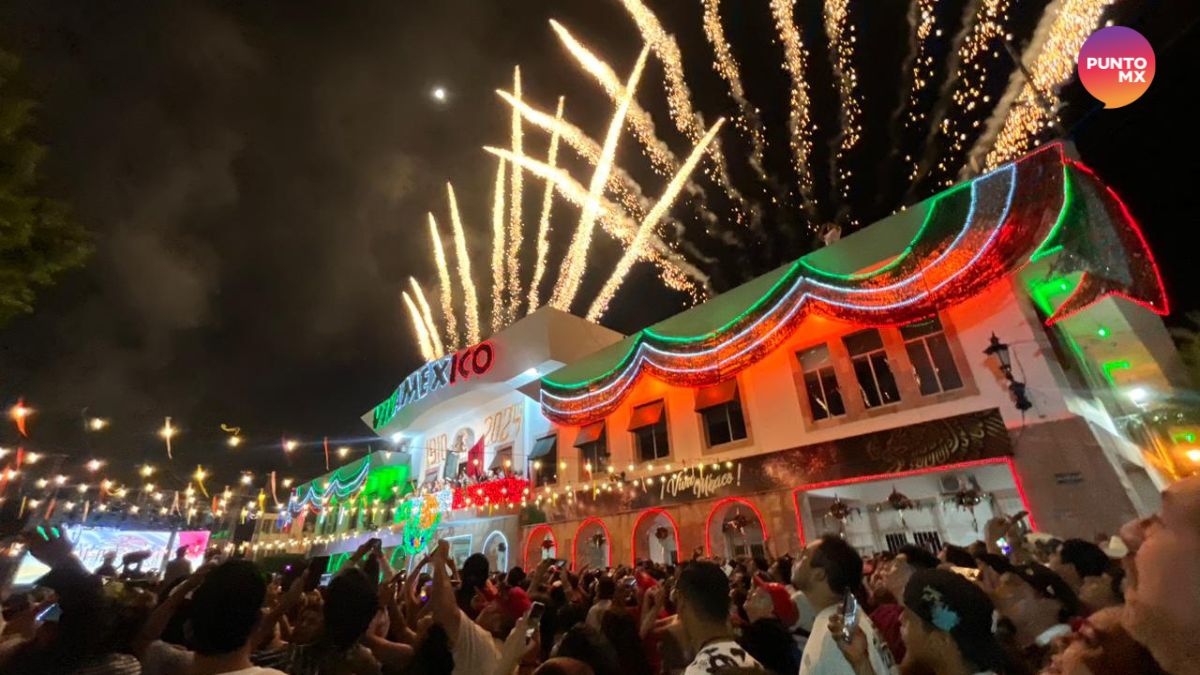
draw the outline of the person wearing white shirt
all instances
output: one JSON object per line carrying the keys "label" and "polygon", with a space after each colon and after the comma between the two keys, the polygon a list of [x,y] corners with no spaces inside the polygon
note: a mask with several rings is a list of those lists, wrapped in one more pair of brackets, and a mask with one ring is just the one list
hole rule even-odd
{"label": "person wearing white shirt", "polygon": [[615,594],[615,581],[609,576],[605,575],[599,578],[596,583],[597,601],[589,608],[585,623],[599,631],[604,613],[612,607],[612,600]]}
{"label": "person wearing white shirt", "polygon": [[857,615],[864,645],[866,670],[859,671],[848,659],[839,646],[830,627],[831,620],[839,611],[846,596],[862,585],[862,559],[852,546],[839,537],[827,534],[805,550],[793,572],[793,582],[818,612],[801,658],[800,675],[855,675],[872,673],[876,675],[898,675],[899,671],[885,642],[875,629],[865,611],[860,610]]}
{"label": "person wearing white shirt", "polygon": [[736,641],[730,622],[729,579],[723,570],[714,563],[706,561],[691,561],[683,568],[676,585],[675,597],[678,616],[691,651],[696,655],[684,671],[684,675],[711,675],[730,668],[762,668],[760,664]]}

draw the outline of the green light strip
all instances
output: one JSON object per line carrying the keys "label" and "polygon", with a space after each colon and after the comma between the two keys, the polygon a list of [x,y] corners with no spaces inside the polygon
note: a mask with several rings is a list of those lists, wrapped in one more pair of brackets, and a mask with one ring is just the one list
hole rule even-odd
{"label": "green light strip", "polygon": [[1102,364],[1102,370],[1110,385],[1116,386],[1112,371],[1120,369],[1130,369],[1130,362],[1126,360],[1117,360],[1115,361],[1110,361]]}
{"label": "green light strip", "polygon": [[887,271],[897,266],[907,257],[912,254],[915,247],[919,244],[943,200],[961,191],[970,187],[973,180],[954,187],[933,197],[930,205],[922,224],[903,251],[884,267],[868,272],[844,274],[835,273],[815,267],[802,258],[796,262],[815,274],[830,278],[846,281],[854,281],[867,279]]}
{"label": "green light strip", "polygon": [[1075,188],[1070,176],[1069,165],[1063,164],[1063,203],[1055,223],[1051,230],[1030,257],[1030,262],[1036,262],[1042,258],[1057,252],[1064,248],[1062,243],[1050,244],[1055,241],[1064,227],[1072,206],[1075,202]]}

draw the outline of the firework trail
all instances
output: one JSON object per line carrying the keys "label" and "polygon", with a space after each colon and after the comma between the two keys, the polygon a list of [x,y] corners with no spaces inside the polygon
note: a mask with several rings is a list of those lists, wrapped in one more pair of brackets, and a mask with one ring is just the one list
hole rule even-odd
{"label": "firework trail", "polygon": [[504,191],[505,183],[506,161],[502,158],[498,164],[493,194],[492,225],[492,293],[491,328],[493,333],[499,331],[505,324],[506,311],[504,306],[505,282],[505,217],[506,213]]}
{"label": "firework trail", "polygon": [[[676,126],[693,144],[698,143],[705,133],[705,126],[702,115],[693,108],[690,91],[687,85],[683,69],[681,52],[675,38],[665,30],[658,18],[641,0],[620,0],[637,25],[642,36],[664,67],[664,85],[668,101],[669,114]],[[718,182],[724,191],[737,205],[734,216],[739,223],[743,222],[744,212],[752,212],[756,228],[759,215],[732,182],[719,139],[709,145],[708,154],[712,161],[712,171],[708,176]]]}
{"label": "firework trail", "polygon": [[836,151],[831,154],[831,174],[834,178],[833,183],[843,205],[849,201],[852,172],[845,167],[845,155],[859,143],[861,131],[861,109],[858,102],[857,90],[858,86],[857,73],[853,65],[854,46],[856,41],[855,28],[849,21],[849,0],[826,0],[824,6],[824,23],[829,42],[830,55],[840,100],[840,134],[832,141],[836,146]]}
{"label": "firework trail", "polygon": [[477,344],[480,339],[480,326],[477,293],[471,270],[470,261],[466,245],[465,233],[459,212],[453,186],[447,182],[447,191],[460,284],[464,295],[464,320],[466,327],[466,339],[469,344]]}
{"label": "firework trail", "polygon": [[741,79],[739,65],[732,53],[731,47],[726,38],[720,16],[720,0],[703,0],[703,25],[706,38],[713,50],[714,58],[713,68],[728,85],[730,96],[738,106],[739,114],[735,126],[749,138],[751,146],[749,162],[759,178],[765,182],[771,182],[763,166],[763,156],[766,143],[764,127],[757,108],[747,99]]}
{"label": "firework trail", "polygon": [[[911,138],[924,126],[928,114],[922,101],[923,95],[935,75],[935,62],[930,50],[930,36],[940,36],[942,31],[937,28],[938,17],[935,10],[938,0],[913,0],[909,7],[907,18],[910,28],[910,45],[904,68],[910,71],[908,77],[910,86],[906,97],[901,99],[892,116],[894,123],[902,121],[904,139]],[[902,159],[910,166],[909,181],[915,180],[919,174],[919,161],[910,153]],[[894,137],[892,156],[896,156],[902,142]]]}
{"label": "firework trail", "polygon": [[409,281],[424,323],[428,332],[430,344],[436,358],[444,355],[446,351],[439,335],[439,331],[433,319],[432,311],[422,288],[416,280],[410,276]]}
{"label": "firework trail", "polygon": [[402,290],[402,298],[412,322],[414,331],[418,339],[419,348],[423,359],[428,362],[436,358],[430,339],[429,332],[420,313],[408,292]]}
{"label": "firework trail", "polygon": [[[507,271],[508,277],[506,289],[508,296],[505,303],[505,323],[511,323],[520,312],[521,295],[520,268],[520,259],[523,231],[522,214],[523,182],[522,171],[514,164],[511,168],[510,186],[511,194],[509,207],[510,213],[508,235]],[[523,137],[521,115],[514,109],[511,116],[511,137],[510,146],[513,153],[518,156],[523,155]],[[518,101],[522,99],[520,70],[519,66],[514,68],[513,83],[513,98]]]}
{"label": "firework trail", "polygon": [[1026,82],[1019,68],[1013,71],[1008,90],[996,107],[984,133],[971,153],[972,165],[981,162],[989,169],[1016,158],[1030,150],[1041,132],[1056,121],[1053,109],[1049,110],[1039,99],[1038,91],[1054,100],[1045,102],[1057,107],[1057,91],[1075,76],[1077,54],[1086,38],[1099,27],[1104,13],[1116,0],[1055,0],[1046,10],[1026,51],[1032,82]]}
{"label": "firework trail", "polygon": [[592,238],[595,223],[600,210],[600,198],[615,158],[615,153],[624,121],[648,56],[649,46],[643,48],[625,87],[625,94],[621,99],[607,130],[601,154],[589,185],[587,202],[583,205],[580,221],[570,246],[551,300],[552,306],[568,312],[581,283]]}
{"label": "firework trail", "polygon": [[[507,103],[519,111],[526,121],[552,134],[557,134],[581,157],[595,166],[601,154],[600,144],[596,142],[574,125],[545,113],[501,90],[497,90],[497,94]],[[615,194],[629,212],[639,218],[650,206],[649,200],[643,195],[640,185],[623,169],[614,165],[612,173],[608,178],[607,189]]]}
{"label": "firework trail", "polygon": [[440,238],[436,221],[432,213],[428,213],[428,218],[431,241],[434,249],[436,267],[438,274],[442,317],[446,326],[446,336],[447,346],[452,350],[459,348],[461,344],[456,315],[453,308],[452,289],[450,275],[445,254]]}
{"label": "firework trail", "polygon": [[[977,118],[972,124],[965,121],[963,116],[990,102],[990,96],[985,93],[988,84],[990,68],[987,59],[996,57],[1003,48],[1009,17],[1010,0],[975,0],[973,15],[957,38],[955,76],[946,82],[951,93],[949,105],[941,105],[940,114],[935,116],[940,121],[932,128],[927,144],[926,167],[930,162],[929,153],[941,149],[934,159],[933,173],[941,186],[953,185],[955,169],[951,163],[961,160],[969,136],[981,123]],[[944,144],[937,142],[937,135],[943,136]]]}
{"label": "firework trail", "polygon": [[673,204],[690,175],[723,124],[725,119],[719,119],[704,136],[669,183],[662,196],[640,224],[632,241],[627,247],[614,270],[594,300],[586,315],[588,321],[598,321],[607,310],[610,301],[651,238],[659,221]]}
{"label": "firework trail", "polygon": [[[708,288],[709,279],[705,274],[665,244],[661,239],[653,238],[646,258],[660,268],[662,282],[669,288],[689,293],[695,298],[703,295],[698,287]],[[589,201],[589,190],[560,168],[551,167],[528,156],[517,158],[505,149],[485,146],[483,150],[514,163],[520,163],[525,170],[543,180],[551,182],[562,197],[575,206],[582,207]],[[631,242],[638,228],[638,223],[627,215],[619,206],[601,196],[599,200],[599,219],[604,230],[625,247]]]}
{"label": "firework trail", "polygon": [[818,205],[814,196],[813,179],[809,163],[812,147],[812,133],[818,127],[811,121],[809,87],[806,72],[807,52],[793,18],[796,0],[770,0],[770,7],[784,52],[783,68],[791,78],[789,128],[789,141],[793,158],[793,166],[797,174],[804,208],[810,220],[809,227],[815,229]]}
{"label": "firework trail", "polygon": [[[550,218],[555,185],[547,179],[544,191],[536,241],[535,264],[529,290],[528,307],[531,312],[540,306],[539,287],[544,274],[549,245]],[[555,167],[564,112],[565,98],[560,95],[557,105],[553,128],[550,139],[546,164],[551,168]]]}
{"label": "firework trail", "polygon": [[[620,100],[625,94],[623,84],[613,69],[579,41],[560,23],[551,18],[550,25],[571,55],[583,69],[597,81],[614,103]],[[635,99],[631,103],[627,120],[636,137],[645,149],[647,155],[656,171],[661,174],[672,174],[678,167],[678,160],[666,143],[657,137],[654,123],[649,113],[639,106]]]}

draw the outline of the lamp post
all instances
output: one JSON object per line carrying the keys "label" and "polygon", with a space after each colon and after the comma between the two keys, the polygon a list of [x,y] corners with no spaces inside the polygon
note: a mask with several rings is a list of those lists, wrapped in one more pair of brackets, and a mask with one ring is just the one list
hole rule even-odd
{"label": "lamp post", "polygon": [[1013,377],[1009,345],[1003,342],[993,333],[990,338],[989,345],[984,351],[985,356],[995,357],[999,363],[1000,369],[1009,383],[1009,389],[1018,410],[1024,412],[1033,407],[1026,395],[1026,384],[1017,380]]}

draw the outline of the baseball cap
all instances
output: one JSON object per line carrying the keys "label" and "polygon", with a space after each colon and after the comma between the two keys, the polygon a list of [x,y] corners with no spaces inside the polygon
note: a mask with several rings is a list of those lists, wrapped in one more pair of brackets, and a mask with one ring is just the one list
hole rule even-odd
{"label": "baseball cap", "polygon": [[754,584],[765,591],[772,600],[774,614],[787,626],[792,626],[799,621],[799,611],[796,605],[792,600],[791,595],[784,584],[764,581],[760,576],[754,576]]}
{"label": "baseball cap", "polygon": [[1000,664],[1002,650],[993,633],[993,604],[984,590],[959,574],[943,569],[929,569],[915,571],[905,588],[903,601],[906,608],[940,631],[948,633],[955,642],[963,656],[977,667],[990,670]]}
{"label": "baseball cap", "polygon": [[1079,600],[1072,588],[1057,574],[1047,567],[1036,563],[1014,566],[1013,573],[1032,587],[1037,593],[1043,597],[1056,600],[1060,602],[1069,615],[1074,616],[1079,612]]}

